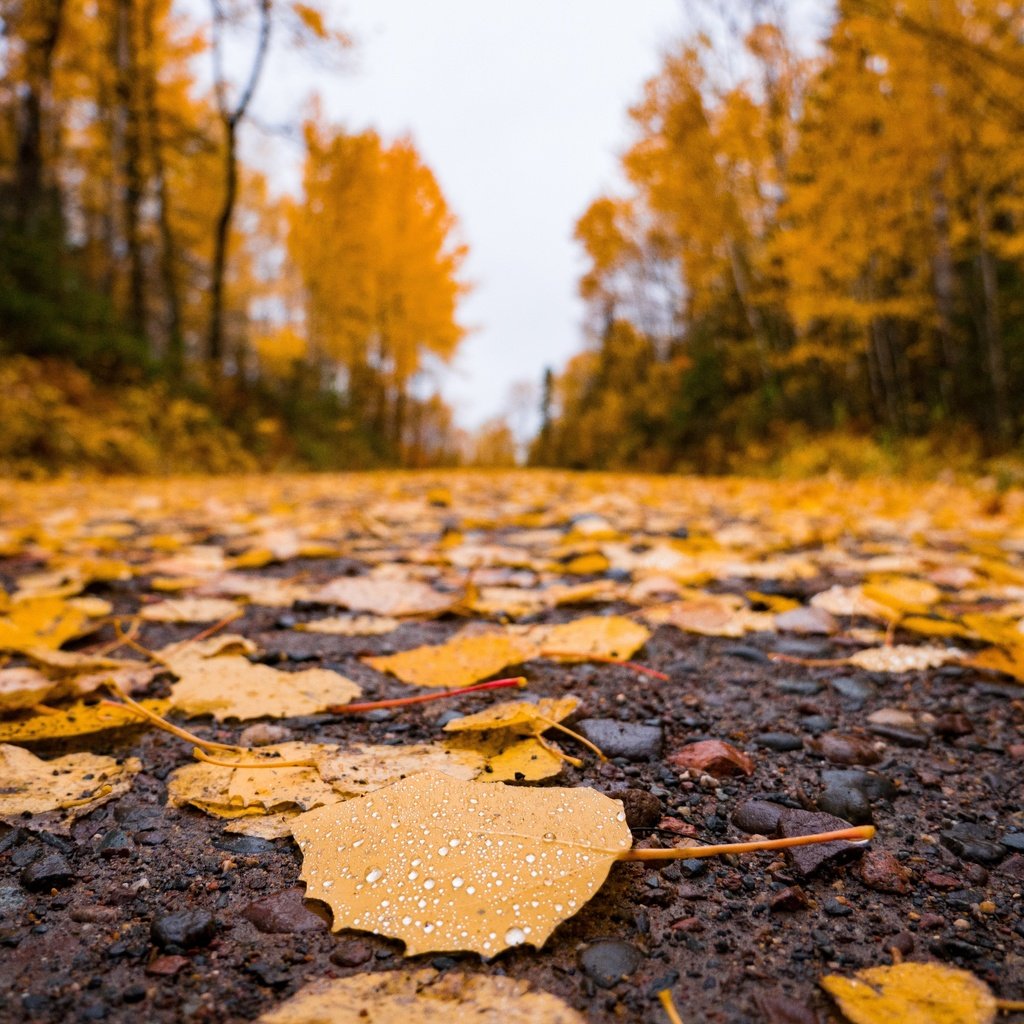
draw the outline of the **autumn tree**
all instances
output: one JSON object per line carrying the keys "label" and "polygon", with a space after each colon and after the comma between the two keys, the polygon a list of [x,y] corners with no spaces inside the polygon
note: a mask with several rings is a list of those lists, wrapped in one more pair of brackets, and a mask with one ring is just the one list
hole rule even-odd
{"label": "autumn tree", "polygon": [[458,273],[466,251],[456,238],[456,222],[435,179],[407,138],[388,145],[373,131],[353,135],[311,122],[306,130],[308,152],[304,180],[305,204],[294,210],[289,242],[290,257],[301,274],[304,294],[304,321],[311,359],[325,379],[335,377],[349,393],[357,415],[367,417],[392,451],[400,455],[406,444],[411,386],[431,360],[450,361],[465,332],[457,320],[458,302],[465,289]]}

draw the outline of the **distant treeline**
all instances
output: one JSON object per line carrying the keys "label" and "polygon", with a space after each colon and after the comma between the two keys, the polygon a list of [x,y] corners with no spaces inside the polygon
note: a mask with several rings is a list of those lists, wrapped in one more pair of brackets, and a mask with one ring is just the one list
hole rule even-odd
{"label": "distant treeline", "polygon": [[[255,454],[261,465],[360,466],[445,463],[455,457],[456,438],[450,411],[432,385],[431,367],[451,359],[464,333],[457,320],[462,252],[444,196],[410,140],[387,143],[373,132],[353,134],[325,123],[314,107],[304,126],[289,125],[292,141],[275,141],[289,160],[305,158],[300,196],[276,197],[263,176],[240,157],[240,137],[249,130],[275,50],[328,69],[350,45],[314,4],[289,0],[211,0],[208,7],[165,0],[0,0],[0,361],[19,398],[0,413],[5,427],[19,409],[21,448],[0,441],[0,466],[68,462],[44,422],[63,403],[75,425],[96,417],[97,446],[127,470],[151,467],[160,443],[151,419],[170,409],[196,436],[224,430],[224,451],[215,458],[196,446],[196,464],[215,468],[239,464],[238,452]],[[116,391],[133,394],[140,420],[110,419]],[[134,461],[123,442],[135,431],[156,446]],[[188,457],[176,448],[175,465]]]}
{"label": "distant treeline", "polygon": [[542,427],[530,456],[535,463],[582,467],[721,470],[749,468],[810,443],[807,469],[827,468],[831,452],[842,460],[846,438],[872,439],[874,452],[924,439],[932,452],[964,453],[975,458],[1020,448],[1024,423],[1024,10],[1000,0],[840,0],[826,37],[811,54],[794,46],[783,3],[745,4],[746,24],[718,24],[672,51],[631,112],[636,138],[621,160],[629,192],[597,198],[578,222],[576,234],[589,262],[580,286],[590,312],[588,345],[560,373],[545,380]]}

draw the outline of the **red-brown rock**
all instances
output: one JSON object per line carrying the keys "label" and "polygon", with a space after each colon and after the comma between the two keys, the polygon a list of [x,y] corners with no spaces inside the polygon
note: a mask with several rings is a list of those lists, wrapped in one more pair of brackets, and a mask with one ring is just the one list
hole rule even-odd
{"label": "red-brown rock", "polygon": [[858,872],[862,882],[869,888],[883,892],[904,894],[911,890],[911,876],[907,869],[889,852],[881,849],[871,849],[865,853],[859,865]]}
{"label": "red-brown rock", "polygon": [[745,754],[729,744],[718,740],[705,740],[686,746],[668,757],[669,763],[677,768],[685,768],[703,772],[715,778],[722,778],[740,775],[752,775],[754,768],[752,760]]}

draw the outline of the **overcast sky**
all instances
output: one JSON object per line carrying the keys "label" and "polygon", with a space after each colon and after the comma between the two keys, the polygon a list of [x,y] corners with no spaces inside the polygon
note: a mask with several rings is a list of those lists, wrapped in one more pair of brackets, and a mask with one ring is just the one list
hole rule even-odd
{"label": "overcast sky", "polygon": [[[583,312],[575,293],[581,262],[571,236],[575,221],[594,197],[617,184],[617,155],[629,141],[627,108],[639,98],[643,81],[657,70],[663,50],[682,34],[684,0],[365,0],[328,0],[327,7],[358,43],[346,72],[328,77],[316,74],[326,113],[355,130],[376,126],[387,138],[408,132],[435,173],[459,221],[470,255],[464,271],[475,287],[463,306],[463,321],[474,329],[443,381],[443,392],[455,408],[460,424],[471,427],[505,408],[511,383],[539,379],[546,364],[558,367],[580,347]],[[260,88],[259,106],[266,110],[299,83],[284,81],[280,63]]]}

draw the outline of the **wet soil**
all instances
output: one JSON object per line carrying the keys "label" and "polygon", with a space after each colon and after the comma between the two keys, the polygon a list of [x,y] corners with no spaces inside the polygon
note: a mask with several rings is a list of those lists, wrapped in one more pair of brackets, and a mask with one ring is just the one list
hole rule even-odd
{"label": "wet soil", "polygon": [[[155,730],[88,744],[96,752],[141,757],[144,767],[127,796],[79,820],[68,838],[13,827],[0,836],[0,1021],[249,1022],[314,978],[422,967],[519,977],[562,998],[594,1023],[664,1020],[655,992],[670,986],[686,1022],[796,1022],[837,1019],[817,982],[821,975],[891,962],[894,954],[968,968],[1009,999],[1024,997],[1024,769],[1022,688],[955,667],[895,676],[772,663],[764,652],[783,650],[806,657],[842,656],[847,650],[829,639],[795,640],[759,633],[742,640],[696,637],[662,626],[636,658],[671,677],[662,683],[618,666],[529,664],[529,692],[540,696],[574,694],[583,702],[577,717],[653,727],[635,750],[602,764],[583,750],[584,768],[567,767],[551,785],[588,786],[624,798],[641,845],[669,845],[688,825],[701,841],[742,840],[758,799],[795,813],[826,809],[873,820],[879,830],[871,860],[827,860],[817,866],[770,853],[650,867],[619,863],[595,899],[557,930],[542,950],[516,948],[487,963],[470,954],[403,959],[401,944],[364,933],[330,933],[326,907],[300,901],[298,850],[290,840],[266,841],[225,833],[223,823],[199,812],[165,808],[165,778],[190,758],[186,744]],[[284,668],[331,667],[360,682],[367,698],[408,695],[406,687],[365,667],[357,658],[442,640],[464,624],[453,618],[404,625],[386,637],[346,638],[297,633],[289,627],[314,613],[251,608],[234,628],[258,642],[269,662]],[[490,695],[347,718],[327,715],[285,722],[298,739],[395,744],[434,739],[451,713],[481,710]],[[671,765],[670,756],[704,738],[724,740],[752,757],[753,775],[718,779]],[[886,708],[929,717],[920,729],[891,724],[871,732],[870,714]],[[142,638],[149,648],[196,631],[152,624]],[[137,583],[92,588],[129,610]],[[208,720],[193,725],[204,736],[234,742],[241,729],[214,727]],[[305,572],[330,576],[338,565],[303,563]],[[851,749],[870,766],[840,763]],[[581,609],[562,609],[547,620],[572,619]]]}

